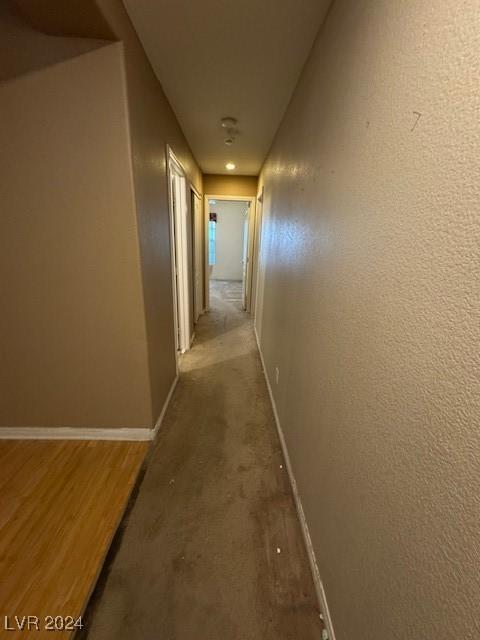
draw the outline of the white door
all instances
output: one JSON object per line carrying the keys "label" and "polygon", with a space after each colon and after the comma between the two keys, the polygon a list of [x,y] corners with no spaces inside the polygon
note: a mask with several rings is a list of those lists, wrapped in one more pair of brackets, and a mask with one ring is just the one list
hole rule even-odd
{"label": "white door", "polygon": [[183,353],[190,348],[191,337],[190,306],[189,269],[189,254],[188,250],[189,224],[187,196],[187,185],[185,175],[182,168],[174,158],[170,157],[169,167],[171,191],[171,241],[172,263],[172,276],[174,292],[174,314],[177,349]]}
{"label": "white door", "polygon": [[175,178],[172,173],[170,177],[171,199],[171,241],[172,263],[173,285],[174,310],[175,340],[175,346],[178,351],[180,348],[180,320],[179,297],[179,287],[177,261],[177,231],[176,227],[177,223],[177,196],[176,191]]}

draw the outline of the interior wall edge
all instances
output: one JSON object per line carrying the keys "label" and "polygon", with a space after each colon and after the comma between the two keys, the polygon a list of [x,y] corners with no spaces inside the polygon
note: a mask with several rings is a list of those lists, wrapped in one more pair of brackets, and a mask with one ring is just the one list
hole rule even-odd
{"label": "interior wall edge", "polygon": [[151,441],[155,439],[161,427],[172,396],[176,387],[179,378],[178,374],[173,381],[161,412],[153,428],[147,427],[116,427],[112,428],[94,427],[22,427],[0,427],[0,440],[94,440],[117,441]]}
{"label": "interior wall edge", "polygon": [[[138,190],[135,173],[133,139],[129,92],[125,46],[123,40],[119,40],[112,44],[117,44],[121,50],[124,96],[124,105],[127,133],[129,175],[132,198],[132,208],[135,213],[134,218],[134,224],[137,243],[136,244],[136,252],[138,272],[140,279],[140,289],[143,307],[143,326],[145,334],[144,346],[146,351],[146,359],[148,372],[150,396],[150,418],[153,424],[155,414],[154,403],[153,374],[152,376],[152,358],[150,344],[151,339],[149,333],[149,328],[147,320],[148,313],[147,300],[145,266],[142,254],[142,242],[140,224],[140,208]],[[155,428],[155,425],[150,425],[148,429]]]}

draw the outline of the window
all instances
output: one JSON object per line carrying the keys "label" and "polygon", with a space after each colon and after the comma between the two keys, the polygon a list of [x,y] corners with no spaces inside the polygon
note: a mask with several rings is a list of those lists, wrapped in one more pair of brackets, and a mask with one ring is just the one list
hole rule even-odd
{"label": "window", "polygon": [[212,219],[212,214],[209,221],[209,265],[212,266],[216,264],[216,219]]}

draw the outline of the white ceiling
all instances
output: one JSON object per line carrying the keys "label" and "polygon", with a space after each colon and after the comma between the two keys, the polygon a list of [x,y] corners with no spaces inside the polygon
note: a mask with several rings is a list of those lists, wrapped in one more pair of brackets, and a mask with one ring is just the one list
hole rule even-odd
{"label": "white ceiling", "polygon": [[[205,173],[227,173],[225,165],[229,160],[237,164],[234,173],[248,175],[258,174],[331,0],[124,0],[126,8],[155,71],[174,110],[196,158]],[[240,133],[232,146],[226,146],[223,141],[225,136],[219,120],[226,115],[237,118]]]}

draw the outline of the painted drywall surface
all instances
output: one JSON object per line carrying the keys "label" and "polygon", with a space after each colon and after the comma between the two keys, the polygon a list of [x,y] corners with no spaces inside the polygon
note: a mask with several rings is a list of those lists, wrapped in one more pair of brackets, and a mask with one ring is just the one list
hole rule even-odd
{"label": "painted drywall surface", "polygon": [[203,187],[205,195],[217,195],[238,196],[247,197],[256,196],[257,192],[258,178],[253,176],[237,176],[223,175],[205,174],[203,177]]}
{"label": "painted drywall surface", "polygon": [[115,34],[96,4],[95,0],[69,0],[68,5],[60,0],[9,0],[16,5],[22,14],[36,30],[52,35],[58,38],[60,34],[64,36],[72,36],[78,38],[99,39],[112,41],[116,39]]}
{"label": "painted drywall surface", "polygon": [[[262,262],[264,275],[262,308],[257,318],[264,355],[309,525],[338,640],[480,638],[480,392],[479,383],[480,255],[480,167],[478,118],[480,22],[480,4],[418,0],[391,2],[337,0],[315,45],[261,175],[265,186]],[[276,365],[280,372],[278,386],[274,382]]]}
{"label": "painted drywall surface", "polygon": [[246,217],[247,203],[234,201],[223,201],[219,200],[214,204],[210,204],[210,211],[217,213],[216,234],[216,264],[212,266],[210,278],[214,279],[223,280],[242,280],[243,274],[242,262],[243,256],[244,225]]}
{"label": "painted drywall surface", "polygon": [[0,379],[0,422],[1,426],[144,427],[152,423],[142,288],[130,159],[129,155],[125,81],[122,64],[122,45],[114,44],[3,84],[0,88],[0,119],[9,125],[0,128],[0,179],[1,183],[0,262],[2,311],[0,319],[1,370]]}
{"label": "painted drywall surface", "polygon": [[0,5],[0,81],[4,81],[15,77],[76,56],[104,45],[103,41],[83,38],[50,37],[35,30],[23,20],[17,10],[13,0],[4,0]]}
{"label": "painted drywall surface", "polygon": [[170,106],[151,68],[122,3],[112,0],[98,0],[98,4],[111,28],[124,45],[129,104],[133,166],[141,256],[149,355],[152,402],[152,412],[157,417],[160,413],[176,373],[173,320],[173,306],[167,180],[166,169],[166,143],[170,145],[184,168],[191,183],[202,193],[202,176]]}
{"label": "painted drywall surface", "polygon": [[35,27],[57,35],[70,34],[74,31],[79,35],[95,38],[100,34],[111,34],[124,44],[124,62],[128,93],[130,138],[141,261],[146,331],[147,329],[153,424],[160,413],[176,373],[173,320],[173,308],[169,226],[166,151],[166,144],[170,145],[184,168],[191,183],[202,193],[202,175],[162,89],[154,74],[123,5],[119,0],[83,0],[68,4],[60,0],[39,3],[34,0],[18,0],[24,13],[30,16]]}

